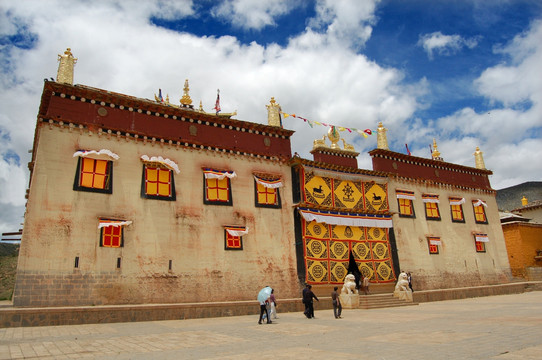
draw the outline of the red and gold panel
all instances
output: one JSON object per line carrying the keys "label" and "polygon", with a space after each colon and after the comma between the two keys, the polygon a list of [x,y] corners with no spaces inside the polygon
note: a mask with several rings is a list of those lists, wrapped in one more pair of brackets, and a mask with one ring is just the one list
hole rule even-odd
{"label": "red and gold panel", "polygon": [[333,180],[334,187],[334,206],[338,208],[344,208],[358,210],[363,210],[364,205],[363,202],[363,195],[362,184],[361,182],[343,181],[335,179]]}
{"label": "red and gold panel", "polygon": [[380,184],[368,182],[363,184],[364,186],[365,210],[369,211],[382,211],[389,210],[388,198],[387,193],[387,184]]}
{"label": "red and gold panel", "polygon": [[329,259],[327,245],[328,247],[328,241],[324,241],[312,239],[307,239],[306,244],[306,257],[316,259]]}
{"label": "red and gold panel", "polygon": [[317,205],[333,206],[332,199],[332,179],[318,176],[310,173],[304,175],[304,190],[305,202],[310,203]]}
{"label": "red and gold panel", "polygon": [[307,282],[312,283],[329,283],[328,266],[328,261],[318,261],[307,259],[306,266],[307,264]]}
{"label": "red and gold panel", "polygon": [[332,239],[351,240],[365,240],[365,232],[363,227],[352,226],[338,225],[331,225],[332,233]]}
{"label": "red and gold panel", "polygon": [[330,259],[339,260],[344,260],[348,261],[349,259],[349,243],[345,241],[338,241],[330,240],[330,246],[329,250],[330,252],[329,257]]}
{"label": "red and gold panel", "polygon": [[397,279],[394,275],[387,229],[381,228],[369,228],[338,225],[330,225],[314,222],[308,223],[303,220],[303,239],[305,246],[306,281],[312,284],[342,284],[348,271],[350,251],[352,253],[357,265],[363,275],[370,278],[372,282],[383,283],[392,282]]}
{"label": "red and gold panel", "polygon": [[316,223],[315,221],[308,223],[305,222],[305,236],[314,238],[319,239],[326,239],[326,240],[330,238],[329,231],[329,227],[327,224],[321,223]]}
{"label": "red and gold panel", "polygon": [[331,261],[330,264],[330,283],[340,283],[344,282],[344,279],[348,273],[348,265],[349,265],[348,261],[343,262],[339,262]]}
{"label": "red and gold panel", "polygon": [[371,250],[369,242],[358,242],[352,244],[352,248],[353,254],[355,259],[364,260],[371,260],[372,258]]}

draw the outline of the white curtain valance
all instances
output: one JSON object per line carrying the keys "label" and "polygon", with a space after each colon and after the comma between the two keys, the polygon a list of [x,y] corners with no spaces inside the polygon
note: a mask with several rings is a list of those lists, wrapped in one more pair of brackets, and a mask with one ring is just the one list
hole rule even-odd
{"label": "white curtain valance", "polygon": [[157,156],[150,157],[147,155],[141,155],[141,160],[145,162],[152,162],[159,163],[171,170],[175,171],[176,174],[179,174],[180,172],[178,165],[173,161],[167,158],[165,159],[161,156],[155,157]]}
{"label": "white curtain valance", "polygon": [[231,179],[237,176],[237,174],[233,171],[222,171],[210,169],[204,169],[203,171],[206,179],[217,179],[221,180],[227,177]]}
{"label": "white curtain valance", "polygon": [[132,224],[132,221],[114,220],[104,220],[100,219],[98,229],[100,229],[104,227],[108,227],[112,226],[114,227],[123,226],[127,226]]}
{"label": "white curtain valance", "polygon": [[254,175],[255,181],[263,186],[267,188],[275,188],[282,187],[283,185],[282,181],[280,178],[273,180],[266,180]]}
{"label": "white curtain valance", "polygon": [[299,212],[307,222],[315,221],[318,223],[324,223],[332,225],[339,225],[352,226],[367,227],[392,228],[393,226],[392,220],[390,216],[361,214],[357,215],[345,214],[334,212],[330,212],[298,208]]}
{"label": "white curtain valance", "polygon": [[483,201],[479,199],[475,200],[473,200],[473,206],[476,207],[482,205],[485,207],[487,207],[487,204]]}
{"label": "white curtain valance", "polygon": [[439,203],[439,199],[438,195],[422,194],[422,202],[427,203]]}
{"label": "white curtain valance", "polygon": [[434,239],[430,239],[429,241],[431,245],[440,245],[438,246],[442,245],[441,240]]}
{"label": "white curtain valance", "polygon": [[225,227],[226,231],[232,236],[240,237],[247,234],[249,230],[248,227]]}
{"label": "white curtain valance", "polygon": [[450,205],[463,205],[461,204],[465,203],[465,199],[463,198],[449,198]]}
{"label": "white curtain valance", "polygon": [[396,190],[396,195],[398,199],[402,199],[415,200],[415,197],[413,192],[407,191]]}
{"label": "white curtain valance", "polygon": [[80,150],[76,151],[73,155],[73,157],[87,157],[100,160],[118,160],[119,156],[111,151],[107,149],[102,149],[98,151],[94,150]]}
{"label": "white curtain valance", "polygon": [[488,238],[487,234],[475,234],[475,240],[478,242],[489,242],[489,238]]}

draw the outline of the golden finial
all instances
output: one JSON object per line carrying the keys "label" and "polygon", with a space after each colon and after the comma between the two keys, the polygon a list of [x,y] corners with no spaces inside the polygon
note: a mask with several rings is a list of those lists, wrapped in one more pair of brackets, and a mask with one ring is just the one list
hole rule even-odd
{"label": "golden finial", "polygon": [[328,147],[325,141],[325,136],[326,138],[325,134],[322,138],[323,139],[315,139],[313,142],[313,150],[317,149],[318,148],[326,148]]}
{"label": "golden finial", "polygon": [[433,144],[432,159],[435,160],[444,160],[439,156],[441,155],[437,148],[437,146],[436,139],[433,139]]}
{"label": "golden finial", "polygon": [[475,152],[473,155],[475,156],[475,167],[479,169],[486,169],[485,166],[485,164],[483,158],[483,152],[480,151],[479,147],[476,147]]}
{"label": "golden finial", "polygon": [[331,146],[329,146],[333,149],[340,149],[338,143],[340,139],[340,135],[339,132],[335,126],[331,126],[329,130],[327,135],[331,142]]}
{"label": "golden finial", "polygon": [[522,204],[522,206],[527,206],[528,204],[528,200],[524,195],[521,200]]}
{"label": "golden finial", "polygon": [[192,104],[192,101],[189,95],[189,86],[188,79],[186,79],[184,85],[183,91],[183,95],[181,99],[180,98],[180,103],[183,105],[188,106]]}
{"label": "golden finial", "polygon": [[200,99],[199,110],[200,112],[204,112],[203,105],[202,107],[202,102]]}
{"label": "golden finial", "polygon": [[74,58],[70,48],[67,48],[63,55],[58,54],[59,65],[57,75],[57,82],[67,84],[73,85],[74,67],[78,59]]}
{"label": "golden finial", "polygon": [[379,122],[379,124],[377,130],[377,148],[380,149],[389,150],[386,133],[387,129],[383,127],[382,122]]}
{"label": "golden finial", "polygon": [[275,101],[274,97],[271,97],[270,104],[265,106],[267,107],[268,112],[268,125],[272,126],[281,127],[282,127],[281,116],[280,117],[281,108],[279,104]]}

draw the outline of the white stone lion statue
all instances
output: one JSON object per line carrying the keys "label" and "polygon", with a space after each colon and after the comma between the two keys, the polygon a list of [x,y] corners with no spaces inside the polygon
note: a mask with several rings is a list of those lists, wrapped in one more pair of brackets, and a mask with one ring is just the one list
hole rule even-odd
{"label": "white stone lion statue", "polygon": [[412,296],[412,293],[409,287],[408,278],[407,274],[403,272],[398,276],[398,280],[395,287],[394,296],[399,298],[399,299],[413,302]]}
{"label": "white stone lion statue", "polygon": [[345,278],[343,287],[342,288],[341,293],[344,294],[357,294],[358,292],[356,288],[356,284],[355,277],[353,274],[347,274]]}

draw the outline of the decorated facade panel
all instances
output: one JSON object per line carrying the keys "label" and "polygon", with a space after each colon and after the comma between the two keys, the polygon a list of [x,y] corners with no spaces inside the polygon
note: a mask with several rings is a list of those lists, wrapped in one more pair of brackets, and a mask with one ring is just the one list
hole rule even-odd
{"label": "decorated facade panel", "polygon": [[306,172],[304,171],[302,175],[302,189],[303,199],[306,204],[336,208],[359,212],[384,212],[389,210],[387,184],[385,183],[377,183],[373,181],[365,181],[353,179],[345,179],[321,176],[314,172]]}
{"label": "decorated facade panel", "polygon": [[389,239],[389,232],[387,228],[339,225],[334,225],[313,221],[309,222],[303,219],[303,231],[304,257],[307,283],[314,284],[342,284],[348,272],[350,261],[350,254],[352,254],[359,271],[373,283],[388,283],[396,280],[392,262]]}

